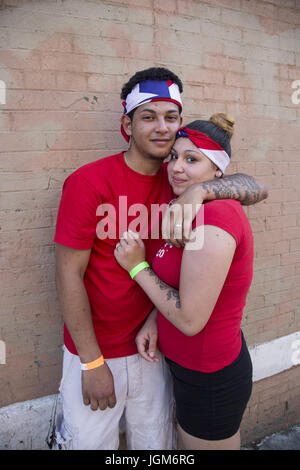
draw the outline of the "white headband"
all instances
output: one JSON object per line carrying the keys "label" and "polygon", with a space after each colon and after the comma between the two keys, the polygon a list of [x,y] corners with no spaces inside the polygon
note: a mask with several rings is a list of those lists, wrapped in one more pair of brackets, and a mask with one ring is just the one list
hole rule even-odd
{"label": "white headband", "polygon": [[230,162],[230,158],[227,153],[227,152],[219,150],[211,150],[199,148],[200,151],[205,155],[221,170],[224,175],[226,168]]}

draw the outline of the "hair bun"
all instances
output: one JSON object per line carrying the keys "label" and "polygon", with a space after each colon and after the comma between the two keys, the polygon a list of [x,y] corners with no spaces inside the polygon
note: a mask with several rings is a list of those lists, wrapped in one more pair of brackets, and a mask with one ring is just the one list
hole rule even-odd
{"label": "hair bun", "polygon": [[234,127],[235,121],[234,117],[228,114],[222,113],[214,113],[210,118],[211,122],[225,131],[229,134],[229,135],[230,140],[234,133]]}

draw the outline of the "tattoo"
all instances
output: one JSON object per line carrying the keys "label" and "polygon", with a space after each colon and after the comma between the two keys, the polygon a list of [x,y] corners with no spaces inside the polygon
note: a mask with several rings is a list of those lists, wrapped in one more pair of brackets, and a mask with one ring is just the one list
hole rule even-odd
{"label": "tattoo", "polygon": [[232,199],[239,200],[244,205],[252,205],[265,199],[268,195],[268,191],[265,185],[259,183],[252,177],[244,174],[236,173],[236,174],[223,177],[223,178],[202,183],[202,187],[207,191],[210,199]]}
{"label": "tattoo", "polygon": [[175,304],[176,308],[180,309],[181,305],[180,300],[179,291],[171,287],[163,282],[153,271],[150,267],[143,269],[148,272],[150,276],[154,277],[156,285],[157,284],[158,284],[161,290],[166,290],[167,298],[168,301],[172,299],[175,299],[176,303]]}

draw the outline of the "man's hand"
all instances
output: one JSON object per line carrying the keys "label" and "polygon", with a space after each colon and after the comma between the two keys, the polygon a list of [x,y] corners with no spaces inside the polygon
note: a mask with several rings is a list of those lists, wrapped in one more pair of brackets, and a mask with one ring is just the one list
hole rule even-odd
{"label": "man's hand", "polygon": [[83,401],[85,405],[89,405],[94,412],[99,408],[101,410],[105,410],[107,407],[112,408],[116,405],[116,399],[114,387],[114,381],[112,373],[105,362],[102,366],[86,371],[82,371],[82,389]]}
{"label": "man's hand", "polygon": [[156,319],[156,310],[155,307],[149,315],[148,318],[142,328],[137,335],[135,340],[139,354],[146,360],[149,362],[159,362],[159,357],[155,356],[158,336],[158,334]]}
{"label": "man's hand", "polygon": [[164,214],[162,222],[162,236],[166,242],[177,247],[183,246],[189,241],[192,228],[192,223],[198,212],[201,208],[204,199],[204,195],[199,184],[195,184],[186,189],[176,200],[173,204],[168,207]]}

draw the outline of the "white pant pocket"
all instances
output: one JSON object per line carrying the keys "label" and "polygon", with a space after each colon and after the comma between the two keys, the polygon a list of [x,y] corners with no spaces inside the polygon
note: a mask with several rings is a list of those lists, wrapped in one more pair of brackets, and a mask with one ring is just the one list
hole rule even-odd
{"label": "white pant pocket", "polygon": [[55,424],[53,440],[53,445],[52,449],[55,450],[72,450],[73,448],[73,438],[71,434],[65,427],[63,419],[63,415],[61,413],[57,415]]}

